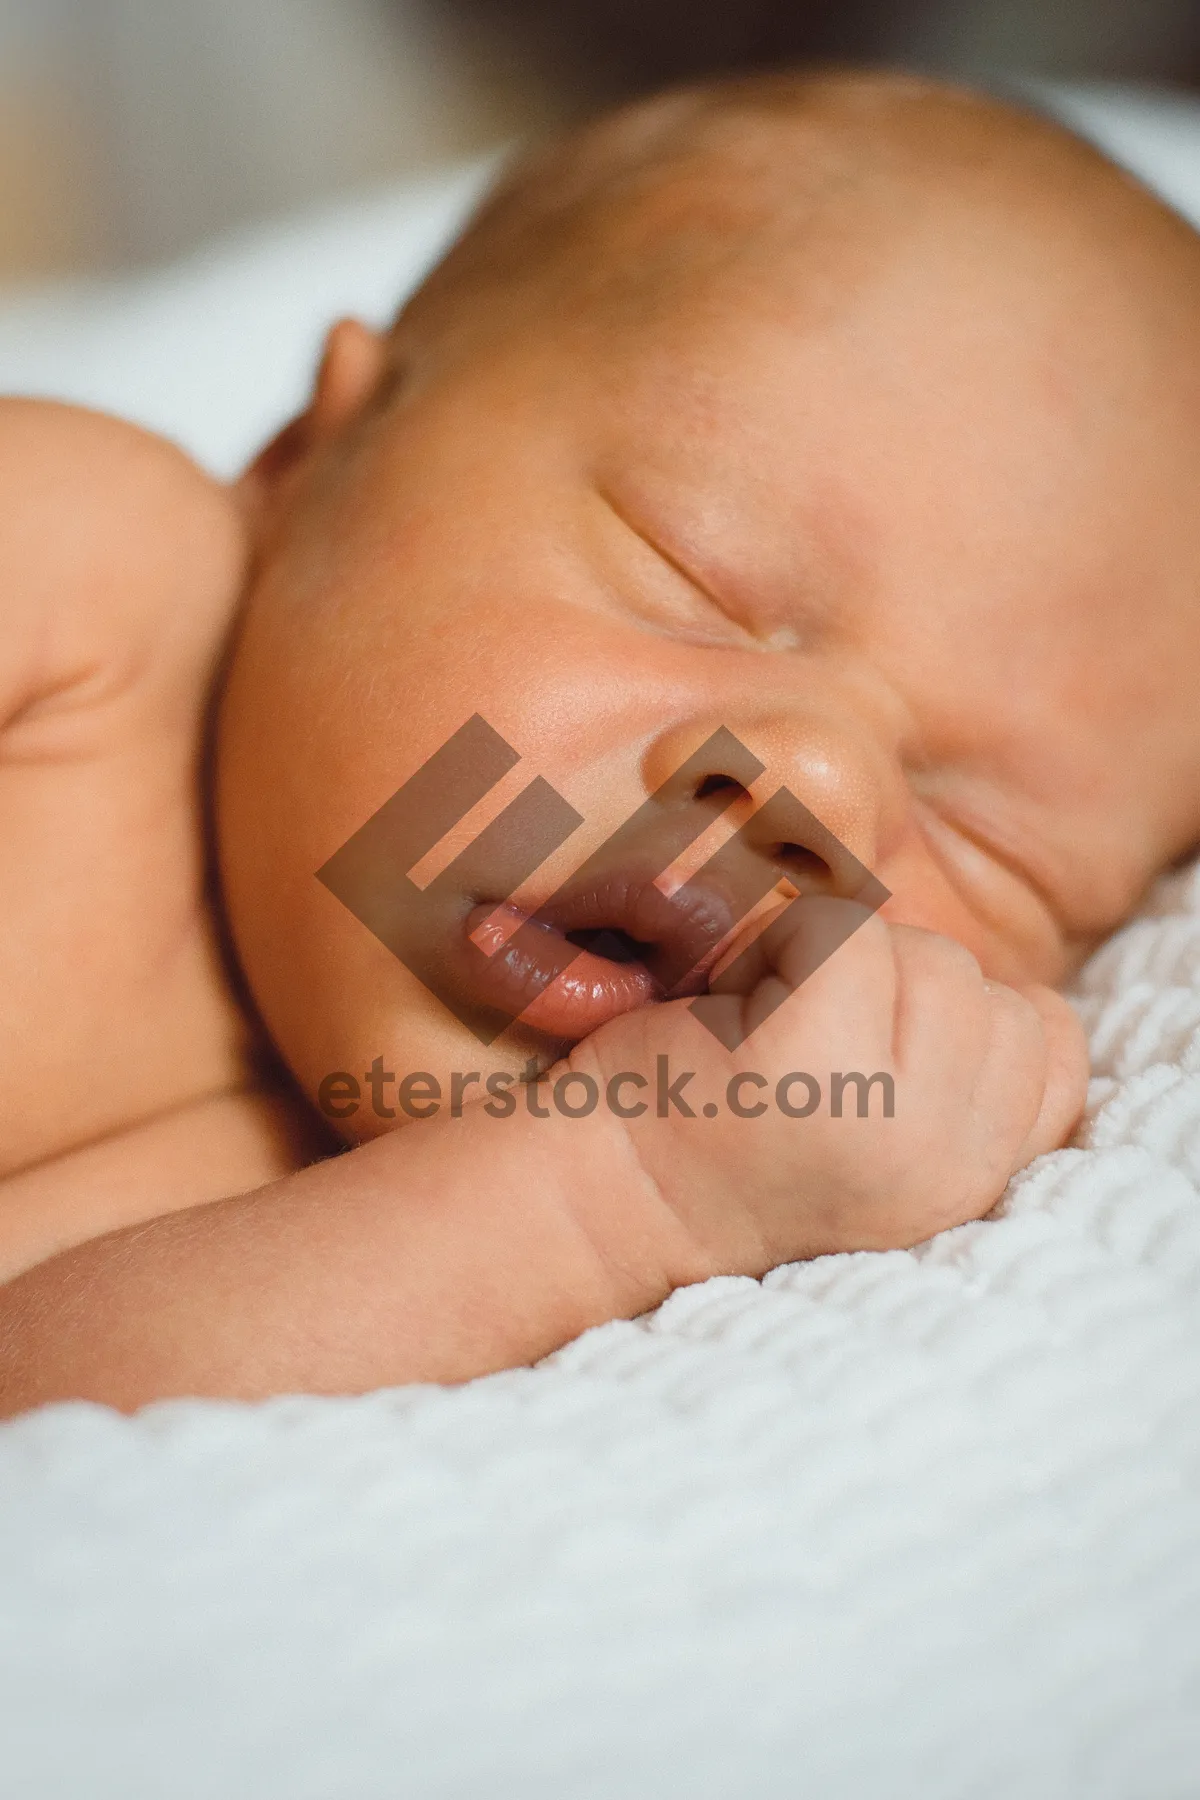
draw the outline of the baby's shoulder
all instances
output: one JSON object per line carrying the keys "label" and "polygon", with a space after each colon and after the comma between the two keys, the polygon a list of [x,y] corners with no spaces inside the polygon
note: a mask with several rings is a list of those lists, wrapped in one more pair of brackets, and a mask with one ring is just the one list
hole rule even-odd
{"label": "baby's shoulder", "polygon": [[210,901],[198,770],[214,680],[240,592],[243,554],[241,525],[231,496],[171,445],[121,422],[63,405],[0,401],[0,996],[0,1178],[245,1085],[249,1028],[229,987]]}
{"label": "baby's shoulder", "polygon": [[58,402],[5,398],[0,399],[0,691],[0,730],[38,702],[127,683],[131,674],[158,666],[173,673],[209,652],[240,583],[245,538],[232,496],[174,445],[127,422]]}

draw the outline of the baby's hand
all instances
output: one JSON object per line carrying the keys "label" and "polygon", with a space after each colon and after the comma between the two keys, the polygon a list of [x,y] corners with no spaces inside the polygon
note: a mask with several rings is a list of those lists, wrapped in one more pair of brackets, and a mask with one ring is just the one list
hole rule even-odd
{"label": "baby's hand", "polygon": [[[956,942],[922,929],[888,924],[846,901],[816,897],[789,910],[763,934],[745,992],[711,996],[703,1002],[729,1042],[750,1028],[740,1048],[731,1052],[678,1001],[623,1015],[578,1045],[565,1066],[592,1076],[603,1092],[623,1070],[632,1076],[609,1091],[628,1112],[643,1101],[644,1111],[620,1121],[677,1243],[680,1224],[699,1270],[758,1275],[778,1263],[834,1251],[906,1247],[990,1210],[1016,1169],[1066,1141],[1082,1109],[1088,1060],[1081,1028],[1068,1004],[1052,990],[1033,986],[1021,992],[986,981],[974,956]],[[822,941],[839,942],[854,916],[859,929],[806,979]],[[867,1116],[860,1116],[860,1092],[867,1078]],[[631,1077],[639,1072],[649,1079],[644,1091]]]}

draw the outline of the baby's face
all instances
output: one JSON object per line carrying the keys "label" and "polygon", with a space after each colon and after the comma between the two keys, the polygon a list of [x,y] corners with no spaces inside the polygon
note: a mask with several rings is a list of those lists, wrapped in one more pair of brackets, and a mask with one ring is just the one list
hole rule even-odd
{"label": "baby's face", "polygon": [[[719,833],[784,783],[893,893],[885,916],[960,939],[997,980],[1058,982],[1133,906],[1151,875],[1187,849],[1200,828],[1200,508],[1200,358],[1167,302],[1155,342],[1096,260],[1046,283],[1036,240],[952,250],[916,234],[912,247],[859,270],[829,305],[815,285],[799,311],[747,286],[615,333],[579,325],[508,336],[359,405],[354,376],[327,435],[276,494],[221,716],[218,815],[231,926],[255,997],[276,1040],[311,1093],[332,1070],[363,1074],[379,1054],[395,1073],[520,1067],[576,1031],[517,1026],[488,1050],[317,880],[315,871],[475,712],[522,755],[489,811],[542,774],[585,822],[514,896],[530,911],[722,726],[766,766]],[[445,902],[443,930],[462,936],[499,892],[465,891]],[[813,847],[796,845],[789,868],[795,886],[837,883]],[[484,823],[481,810],[444,847],[442,863]],[[715,758],[694,804],[732,774]]]}

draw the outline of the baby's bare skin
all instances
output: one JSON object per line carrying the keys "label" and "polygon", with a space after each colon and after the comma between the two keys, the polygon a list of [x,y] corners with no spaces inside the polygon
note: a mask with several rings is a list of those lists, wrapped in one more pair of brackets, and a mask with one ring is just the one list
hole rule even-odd
{"label": "baby's bare skin", "polygon": [[10,401],[0,404],[0,480],[8,497],[0,530],[0,581],[9,617],[0,667],[0,836],[6,847],[0,901],[0,988],[5,996],[0,1062],[5,1124],[0,1141],[0,1275],[6,1278],[56,1251],[131,1221],[263,1183],[309,1155],[313,1130],[257,1069],[253,1036],[230,990],[204,885],[200,765],[204,710],[242,580],[246,533],[232,496],[166,443],[114,420],[62,406]]}
{"label": "baby's bare skin", "polygon": [[[142,434],[64,410],[16,406],[3,420],[11,516],[34,523],[0,552],[6,592],[22,597],[0,740],[0,828],[15,870],[3,902],[16,1024],[0,1040],[0,1089],[18,1098],[0,1186],[0,1269],[26,1271],[5,1290],[0,1381],[7,1409],[77,1393],[130,1407],[161,1394],[345,1391],[402,1379],[457,1379],[540,1355],[587,1325],[647,1309],[678,1283],[832,1249],[906,1244],[988,1210],[1016,1166],[1064,1140],[1080,1107],[1086,1060],[1057,983],[1200,833],[1199,663],[1200,247],[1184,227],[1085,153],[955,100],[837,82],[775,109],[746,169],[698,155],[596,222],[633,261],[683,220],[753,197],[810,142],[831,155],[852,202],[699,278],[597,306],[587,272],[576,305],[552,256],[539,289],[438,315],[438,284],[387,339],[347,323],[333,333],[309,411],[230,494]],[[198,764],[204,713],[242,594],[220,715],[216,801],[224,900],[252,999],[310,1101],[332,1069],[476,1069],[479,1044],[314,878],[314,870],[476,709],[577,806],[588,827],[516,897],[528,909],[721,725],[767,765],[744,807],[786,782],[888,886],[895,897],[735,1054],[720,1050],[676,1001],[613,1018],[568,1050],[569,1066],[603,1080],[665,1052],[711,1076],[868,1066],[896,1077],[894,1120],[670,1119],[489,1119],[480,1107],[400,1131],[366,1111],[344,1129],[379,1140],[307,1168],[319,1146],[284,1082],[261,1077],[202,891]],[[492,1048],[486,1067],[550,1066],[566,1046],[519,1028]],[[766,984],[797,954],[796,917],[767,943]],[[846,904],[827,868],[814,905]]]}

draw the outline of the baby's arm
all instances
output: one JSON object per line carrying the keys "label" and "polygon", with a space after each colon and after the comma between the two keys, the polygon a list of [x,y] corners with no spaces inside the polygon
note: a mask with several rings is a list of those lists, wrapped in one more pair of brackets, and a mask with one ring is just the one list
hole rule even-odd
{"label": "baby's arm", "polygon": [[[346,1392],[413,1380],[454,1381],[538,1358],[590,1325],[648,1310],[676,1286],[720,1272],[758,1275],[778,1262],[831,1250],[906,1245],[990,1209],[1015,1167],[1064,1141],[1080,1108],[1087,1064],[1066,1004],[1042,990],[1027,998],[985,983],[972,956],[948,940],[871,920],[748,1040],[753,1054],[730,1055],[677,1002],[617,1019],[576,1048],[570,1066],[605,1085],[617,1071],[650,1067],[659,1052],[696,1071],[694,1092],[721,1092],[740,1068],[770,1085],[795,1068],[888,1070],[896,1082],[895,1117],[789,1119],[782,1115],[622,1119],[603,1109],[586,1118],[487,1115],[482,1107],[421,1123],[243,1197],[208,1204],[98,1239],[33,1268],[0,1291],[0,1410],[11,1413],[47,1400],[84,1396],[128,1408],[173,1393],[253,1397],[291,1390]],[[753,1011],[806,955],[794,919],[766,942],[760,982],[728,1005]]]}
{"label": "baby's arm", "polygon": [[253,1398],[283,1391],[348,1392],[415,1380],[450,1381],[536,1359],[593,1324],[646,1310],[677,1285],[712,1272],[679,1223],[655,1194],[613,1118],[536,1118],[522,1107],[511,1119],[493,1120],[476,1105],[459,1118],[422,1122],[246,1195],[196,1207],[105,1236],[54,1257],[0,1288],[0,1414],[54,1400],[85,1397],[129,1409],[167,1395],[200,1394]]}

